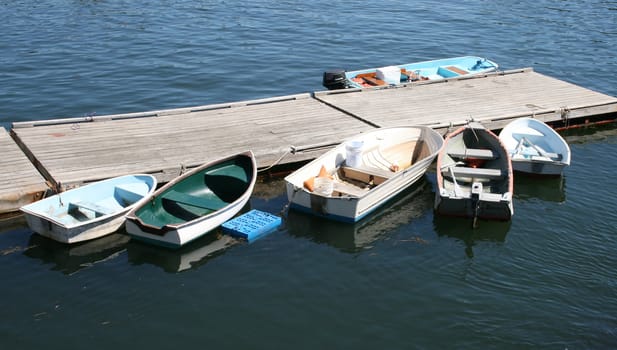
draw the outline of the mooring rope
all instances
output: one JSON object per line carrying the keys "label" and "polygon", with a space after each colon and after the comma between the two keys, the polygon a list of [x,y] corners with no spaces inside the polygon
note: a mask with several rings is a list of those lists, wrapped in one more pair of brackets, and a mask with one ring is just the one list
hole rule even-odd
{"label": "mooring rope", "polygon": [[283,159],[286,156],[291,153],[292,153],[292,149],[290,147],[290,149],[284,152],[277,160],[267,167],[257,171],[259,172],[263,172],[269,170],[280,163]]}

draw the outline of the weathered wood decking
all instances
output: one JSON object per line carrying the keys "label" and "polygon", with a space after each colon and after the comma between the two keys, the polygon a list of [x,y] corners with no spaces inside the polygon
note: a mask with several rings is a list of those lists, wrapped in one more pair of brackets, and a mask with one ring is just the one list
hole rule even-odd
{"label": "weathered wood decking", "polygon": [[178,175],[183,167],[187,168],[202,164],[206,161],[249,149],[253,150],[261,167],[271,164],[283,157],[283,161],[299,161],[311,156],[305,153],[290,154],[291,147],[309,151],[316,147],[340,142],[340,138],[355,134],[371,127],[332,108],[306,94],[271,99],[230,104],[131,114],[22,123],[15,123],[12,132],[31,158],[36,160],[45,176],[56,186],[66,189],[82,183],[124,174],[144,172],[155,174],[160,181],[164,182]]}
{"label": "weathered wood decking", "polygon": [[437,129],[446,128],[450,125],[463,125],[471,118],[484,124],[491,129],[500,129],[512,119],[532,115],[544,121],[566,121],[583,117],[617,112],[617,98],[609,96],[537,73],[529,68],[514,71],[493,73],[480,78],[475,77],[449,80],[440,82],[415,84],[399,88],[327,91],[314,93],[316,98],[366,121],[376,126],[392,126],[412,123],[431,126]]}
{"label": "weathered wood decking", "polygon": [[12,140],[4,128],[0,128],[0,147],[2,154],[0,169],[0,213],[10,212],[16,210],[23,205],[30,203],[41,198],[42,194],[47,188],[45,180],[39,173],[34,166]]}
{"label": "weathered wood decking", "polygon": [[[260,168],[314,158],[347,137],[372,128],[407,124],[428,125],[445,132],[447,128],[465,123],[472,118],[492,129],[500,129],[512,118],[534,115],[541,120],[567,122],[595,116],[617,113],[617,98],[602,94],[537,73],[530,69],[495,73],[481,77],[458,79],[432,83],[417,83],[395,88],[329,91],[234,103],[138,113],[15,123],[11,132],[14,139],[52,186],[62,190],[88,182],[130,173],[153,173],[163,183],[179,174],[184,167],[192,167],[212,159],[249,149],[255,153]],[[18,196],[25,193],[10,189],[24,177],[21,170],[10,174],[6,187],[0,189],[0,196]],[[18,164],[8,159],[2,161],[3,169],[19,167],[32,168],[30,164]],[[38,177],[39,188],[44,178]],[[9,210],[0,206],[0,212]]]}

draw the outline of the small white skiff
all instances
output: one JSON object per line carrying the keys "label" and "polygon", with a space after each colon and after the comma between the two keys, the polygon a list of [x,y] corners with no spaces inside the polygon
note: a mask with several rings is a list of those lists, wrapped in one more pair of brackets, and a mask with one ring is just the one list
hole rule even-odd
{"label": "small white skiff", "polygon": [[542,121],[532,118],[525,117],[517,119],[511,122],[500,132],[499,137],[505,146],[511,157],[514,170],[523,173],[543,175],[551,175],[558,176],[562,174],[565,167],[569,166],[571,159],[571,154],[569,146],[565,140],[553,129]]}
{"label": "small white skiff", "polygon": [[153,175],[139,174],[122,176],[93,183],[54,195],[20,208],[32,230],[42,235],[64,243],[74,243],[94,239],[111,233],[122,227],[125,222],[124,215],[155,190],[157,182]]}
{"label": "small white skiff", "polygon": [[422,177],[443,146],[443,137],[431,128],[423,126],[404,126],[378,129],[351,138],[296,171],[285,178],[287,194],[291,208],[303,211],[331,219],[348,222],[357,222]]}

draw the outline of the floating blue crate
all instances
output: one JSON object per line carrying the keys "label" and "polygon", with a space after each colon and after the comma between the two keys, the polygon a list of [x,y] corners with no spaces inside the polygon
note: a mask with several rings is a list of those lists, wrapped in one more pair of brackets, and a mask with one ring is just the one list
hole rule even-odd
{"label": "floating blue crate", "polygon": [[243,238],[250,242],[272,231],[280,225],[282,221],[280,217],[254,209],[253,210],[226,222],[222,225],[223,231],[231,236]]}

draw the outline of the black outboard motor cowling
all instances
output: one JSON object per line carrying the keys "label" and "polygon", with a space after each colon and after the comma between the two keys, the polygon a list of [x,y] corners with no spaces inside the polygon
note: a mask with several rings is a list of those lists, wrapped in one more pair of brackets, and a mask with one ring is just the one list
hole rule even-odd
{"label": "black outboard motor cowling", "polygon": [[347,87],[346,85],[345,70],[333,70],[324,72],[323,79],[323,83],[322,81],[323,86],[330,90],[343,89]]}

